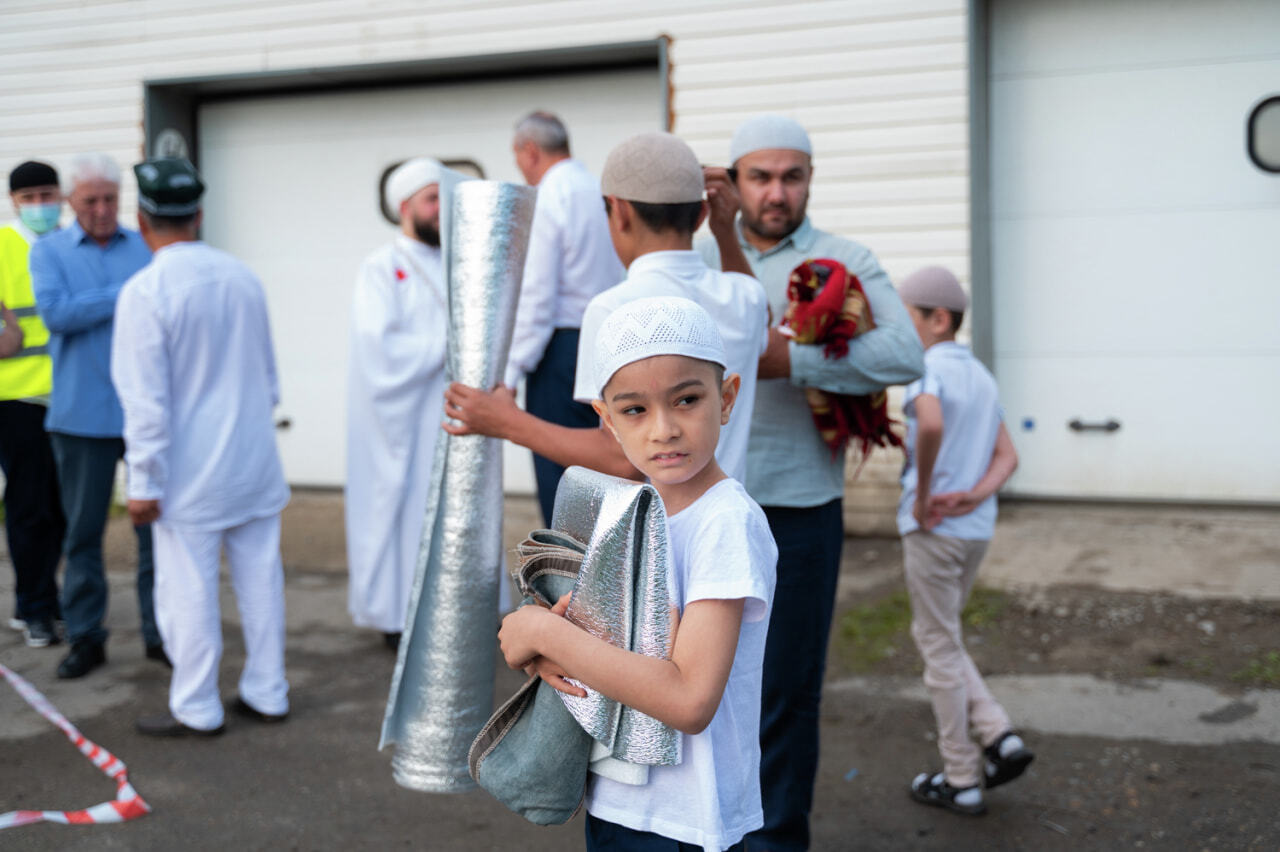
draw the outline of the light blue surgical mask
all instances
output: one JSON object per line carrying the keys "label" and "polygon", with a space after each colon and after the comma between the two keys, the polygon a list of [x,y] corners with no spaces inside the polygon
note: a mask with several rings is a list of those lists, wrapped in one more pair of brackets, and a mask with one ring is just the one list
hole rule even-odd
{"label": "light blue surgical mask", "polygon": [[36,234],[43,234],[57,227],[61,212],[61,203],[44,203],[42,204],[30,204],[20,206],[18,210],[21,221]]}

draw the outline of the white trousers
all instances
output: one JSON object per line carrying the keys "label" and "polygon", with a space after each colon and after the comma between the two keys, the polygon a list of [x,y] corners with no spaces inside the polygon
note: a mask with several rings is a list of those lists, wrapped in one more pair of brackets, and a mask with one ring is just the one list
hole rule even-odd
{"label": "white trousers", "polygon": [[[912,609],[911,633],[925,664],[924,681],[929,692],[938,728],[938,742],[947,781],[958,788],[970,786],[982,779],[982,745],[988,745],[1011,726],[1005,709],[995,700],[967,652],[961,633],[961,615],[989,542],[960,539],[917,530],[903,537],[905,578]],[[969,739],[971,727],[978,742]]]}
{"label": "white trousers", "polygon": [[284,668],[284,613],[283,572],[279,546],[280,519],[278,514],[226,530],[206,532],[176,529],[160,520],[153,524],[156,621],[173,666],[169,706],[174,718],[190,727],[208,730],[222,725],[224,712],[217,685],[222,642],[219,596],[220,555],[225,551],[246,645],[246,659],[239,683],[239,696],[250,706],[266,714],[282,714],[288,711],[288,688]]}

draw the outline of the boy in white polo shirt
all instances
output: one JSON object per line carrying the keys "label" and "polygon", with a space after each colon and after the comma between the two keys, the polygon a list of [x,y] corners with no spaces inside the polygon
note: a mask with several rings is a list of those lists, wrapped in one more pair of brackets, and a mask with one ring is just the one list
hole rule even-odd
{"label": "boy in white polo shirt", "polygon": [[[768,344],[768,301],[761,283],[750,276],[710,269],[692,246],[692,235],[708,215],[702,168],[690,147],[673,134],[653,132],[636,135],[613,148],[606,161],[601,180],[612,243],[627,272],[626,280],[598,294],[588,304],[582,320],[574,387],[575,400],[591,403],[599,389],[592,385],[594,338],[606,316],[625,302],[647,296],[674,296],[694,301],[710,314],[723,340],[728,371],[740,375],[741,385],[736,404],[738,414],[722,431],[716,459],[728,475],[742,482],[745,478],[747,440],[756,393],[758,360]],[[513,391],[500,386],[491,393],[454,383],[445,392],[445,414],[461,425],[446,422],[444,430],[456,435],[476,433],[510,440],[564,467],[576,464],[613,475],[636,477],[636,470],[624,457],[613,438],[600,429],[563,427],[536,417],[515,407]]]}
{"label": "boy in white polo shirt", "polygon": [[[902,476],[903,491],[898,512],[898,527],[903,539],[904,569],[912,610],[911,634],[925,662],[924,678],[934,710],[944,771],[918,774],[909,785],[913,799],[973,816],[985,812],[982,787],[992,788],[1019,777],[1034,757],[1011,727],[1007,712],[992,696],[965,649],[961,633],[961,613],[994,530],[997,510],[995,494],[1017,467],[1017,454],[1003,421],[996,384],[990,372],[956,338],[968,300],[956,277],[941,267],[927,267],[904,279],[898,290],[925,349],[925,376],[907,387],[903,404],[908,426],[908,460]],[[972,727],[982,747],[969,738]]]}
{"label": "boy in white polo shirt", "polygon": [[664,660],[620,649],[588,633],[550,609],[527,605],[505,618],[499,636],[507,663],[513,668],[532,666],[555,688],[576,692],[560,675],[573,678],[682,732],[682,762],[674,766],[652,766],[643,785],[630,785],[592,774],[586,796],[588,850],[677,850],[689,844],[714,852],[742,849],[743,837],[763,824],[759,780],[759,724],[761,671],[778,554],[764,515],[739,482],[726,476],[715,458],[722,425],[729,423],[741,382],[736,374],[725,375],[726,357],[715,323],[697,304],[682,298],[646,298],[627,302],[598,325],[593,356],[593,406],[629,461],[647,477],[663,500],[668,517],[672,569],[668,592],[679,617],[670,659]]}

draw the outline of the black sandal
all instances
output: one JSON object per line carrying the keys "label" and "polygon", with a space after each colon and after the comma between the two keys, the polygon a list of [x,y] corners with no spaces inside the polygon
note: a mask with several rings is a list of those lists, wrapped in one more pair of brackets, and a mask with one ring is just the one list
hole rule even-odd
{"label": "black sandal", "polygon": [[977,816],[987,812],[980,785],[961,788],[954,787],[947,782],[944,773],[931,774],[926,772],[918,774],[912,781],[910,787],[910,795],[917,802],[946,808],[961,814]]}
{"label": "black sandal", "polygon": [[1034,759],[1034,754],[1023,745],[1013,750],[1008,755],[1002,755],[1001,746],[1008,738],[1018,736],[1015,731],[1009,730],[1000,735],[994,742],[984,748],[985,762],[985,787],[990,789],[1012,781],[1021,776]]}

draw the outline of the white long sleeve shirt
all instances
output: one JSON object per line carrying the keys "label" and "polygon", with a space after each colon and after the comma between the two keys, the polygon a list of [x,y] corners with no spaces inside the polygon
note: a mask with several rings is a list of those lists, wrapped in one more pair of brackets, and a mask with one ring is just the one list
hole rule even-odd
{"label": "white long sleeve shirt", "polygon": [[227,529],[280,512],[290,499],[277,449],[272,411],[280,396],[264,291],[255,275],[238,260],[201,242],[180,242],[160,249],[149,264],[126,282],[117,301],[110,373],[123,408],[129,498],[160,500],[162,521],[175,527],[203,531]]}
{"label": "white long sleeve shirt", "polygon": [[514,386],[523,375],[535,370],[555,329],[580,328],[584,311],[593,297],[625,279],[625,272],[612,245],[599,182],[579,161],[571,158],[557,162],[547,170],[540,181],[505,381],[508,386]]}

